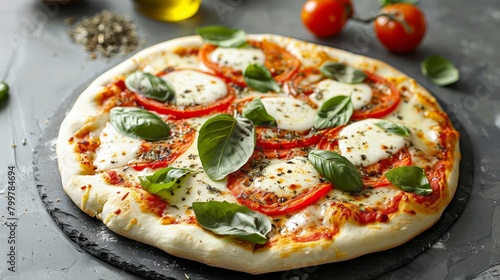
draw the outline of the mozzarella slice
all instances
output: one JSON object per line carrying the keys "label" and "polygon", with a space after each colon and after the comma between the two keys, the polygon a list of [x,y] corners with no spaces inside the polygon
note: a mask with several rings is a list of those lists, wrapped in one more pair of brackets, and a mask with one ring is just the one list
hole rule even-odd
{"label": "mozzarella slice", "polygon": [[426,152],[430,152],[430,147],[433,147],[428,142],[437,143],[439,140],[439,124],[434,120],[425,116],[423,111],[419,108],[420,100],[415,96],[405,102],[401,102],[395,111],[386,117],[387,120],[397,123],[402,123],[415,132],[422,132],[420,133],[412,133],[412,142],[415,147]]}
{"label": "mozzarella slice", "polygon": [[153,56],[146,60],[142,66],[142,71],[151,73],[155,74],[166,69],[170,67],[176,69],[196,69],[200,68],[200,62],[197,55],[189,55],[181,56],[175,53],[171,52],[163,52],[159,54],[154,56]]}
{"label": "mozzarella slice", "polygon": [[227,95],[228,91],[227,87],[224,81],[217,77],[197,71],[191,70],[181,70],[177,71],[173,71],[161,77],[171,83],[175,91],[175,101],[176,105],[183,106],[202,104],[213,102]]}
{"label": "mozzarella slice", "polygon": [[320,106],[326,101],[336,96],[342,95],[351,96],[352,103],[355,110],[361,109],[364,106],[370,103],[373,94],[371,89],[368,85],[363,83],[357,84],[351,84],[343,83],[333,80],[329,79],[325,79],[317,84],[317,88],[314,93],[310,94],[310,98],[316,105]]}
{"label": "mozzarella slice", "polygon": [[285,226],[281,231],[281,234],[294,233],[298,233],[309,228],[314,228],[322,225],[323,216],[322,215],[322,210],[318,206],[313,204],[302,210],[298,213],[293,215],[286,221]]}
{"label": "mozzarella slice", "polygon": [[236,70],[242,71],[250,64],[255,63],[260,64],[264,64],[265,60],[265,56],[264,52],[260,49],[250,46],[242,48],[224,48],[220,47],[214,50],[210,55],[210,60],[216,63],[220,66],[228,66]]}
{"label": "mozzarella slice", "polygon": [[310,129],[313,127],[316,111],[308,104],[302,100],[286,97],[271,97],[267,98],[262,98],[262,102],[268,114],[272,116],[276,119],[278,128],[287,130],[300,131],[305,131]]}
{"label": "mozzarella slice", "polygon": [[312,164],[304,157],[299,156],[285,161],[284,160],[272,159],[259,175],[253,182],[253,187],[264,192],[272,192],[279,196],[290,197],[296,196],[306,190],[319,184],[321,177]]}
{"label": "mozzarella slice", "polygon": [[96,150],[96,156],[93,164],[97,167],[97,171],[103,171],[115,168],[118,168],[128,164],[128,162],[136,158],[137,154],[140,149],[142,144],[142,140],[129,137],[120,133],[108,122],[100,135],[100,145]]}
{"label": "mozzarella slice", "polygon": [[339,143],[340,153],[355,165],[360,166],[368,166],[388,157],[402,149],[405,145],[406,141],[404,137],[387,132],[374,124],[382,120],[376,119],[369,119],[357,122],[356,122],[347,126],[341,130],[339,134],[340,138]]}

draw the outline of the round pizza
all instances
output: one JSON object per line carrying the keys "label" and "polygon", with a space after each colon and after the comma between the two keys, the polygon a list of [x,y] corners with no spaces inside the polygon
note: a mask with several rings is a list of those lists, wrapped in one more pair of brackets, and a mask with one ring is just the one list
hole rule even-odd
{"label": "round pizza", "polygon": [[401,245],[427,229],[437,222],[455,193],[459,171],[459,135],[434,97],[414,80],[383,62],[337,49],[276,35],[248,35],[242,30],[210,25],[198,30],[199,35],[174,39],[148,48],[101,75],[81,94],[61,125],[57,145],[57,156],[64,190],[76,205],[87,214],[101,220],[111,230],[126,237],[161,249],[169,254],[223,268],[256,274],[342,261]]}

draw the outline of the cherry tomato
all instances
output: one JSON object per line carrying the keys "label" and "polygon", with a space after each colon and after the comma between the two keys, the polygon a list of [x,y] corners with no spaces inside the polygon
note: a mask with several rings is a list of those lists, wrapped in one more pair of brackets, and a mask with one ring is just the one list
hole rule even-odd
{"label": "cherry tomato", "polygon": [[380,16],[375,20],[374,27],[376,35],[382,44],[391,51],[400,53],[409,52],[416,48],[422,40],[426,31],[426,24],[424,16],[421,10],[414,5],[405,3],[399,3],[395,4],[389,5],[381,9],[380,13],[387,14],[392,14],[391,18],[387,16]]}
{"label": "cherry tomato", "polygon": [[325,37],[332,36],[341,32],[348,18],[352,16],[353,10],[352,5],[350,0],[308,0],[302,8],[301,15],[303,23],[309,31],[319,37]]}

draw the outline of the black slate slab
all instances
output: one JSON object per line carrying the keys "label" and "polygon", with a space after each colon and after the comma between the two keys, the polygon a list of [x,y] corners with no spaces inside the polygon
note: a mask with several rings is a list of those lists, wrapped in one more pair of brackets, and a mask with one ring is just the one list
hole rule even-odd
{"label": "black slate slab", "polygon": [[[473,149],[470,141],[462,125],[456,122],[454,124],[461,134],[460,145],[462,156],[459,183],[455,196],[438,223],[420,235],[403,245],[386,251],[367,255],[345,262],[308,267],[288,271],[272,273],[255,276],[247,274],[208,266],[196,262],[175,257],[155,248],[118,235],[108,229],[98,220],[90,217],[78,209],[63,191],[56,161],[47,159],[55,159],[54,140],[57,136],[60,124],[64,118],[66,112],[86,86],[85,83],[67,100],[58,108],[44,132],[35,150],[34,156],[35,176],[40,196],[48,212],[66,235],[83,249],[89,253],[103,260],[135,274],[152,279],[204,279],[208,280],[223,279],[260,279],[292,279],[296,280],[317,279],[373,279],[408,263],[436,242],[454,222],[462,212],[467,202],[474,180],[474,166]],[[451,120],[458,119],[450,115]]]}

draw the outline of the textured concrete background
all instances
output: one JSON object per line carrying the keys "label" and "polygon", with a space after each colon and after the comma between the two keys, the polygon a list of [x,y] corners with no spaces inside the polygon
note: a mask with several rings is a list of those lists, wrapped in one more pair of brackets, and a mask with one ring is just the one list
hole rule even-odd
{"label": "textured concrete background", "polygon": [[[429,244],[430,248],[406,266],[382,276],[383,279],[500,279],[500,147],[498,141],[500,134],[500,58],[498,51],[500,44],[500,1],[437,0],[420,2],[420,6],[425,12],[428,23],[428,33],[420,49],[408,55],[395,55],[385,51],[375,38],[371,27],[350,22],[341,35],[331,39],[319,40],[307,32],[301,24],[299,12],[304,1],[224,0],[204,0],[200,12],[191,19],[175,24],[158,22],[147,18],[133,10],[131,1],[110,0],[106,1],[88,0],[75,5],[42,6],[38,0],[0,1],[0,79],[6,80],[11,87],[9,100],[0,104],[0,224],[0,278],[8,279],[137,279],[137,277],[93,257],[69,241],[48,215],[38,195],[33,175],[33,154],[38,140],[57,108],[80,85],[127,57],[91,60],[81,47],[72,43],[67,33],[70,28],[62,22],[69,17],[91,16],[103,9],[127,15],[137,24],[140,37],[146,41],[144,47],[179,36],[191,35],[198,25],[221,24],[243,28],[249,33],[273,33],[316,42],[384,60],[414,78],[440,98],[456,117],[473,143],[476,171],[471,197],[464,212],[444,236],[435,244]],[[444,55],[456,64],[461,73],[461,81],[449,87],[440,88],[427,81],[420,72],[419,61],[432,54]],[[9,271],[7,261],[9,229],[3,225],[9,216],[7,210],[7,166],[16,165],[16,236],[17,260],[15,273]],[[378,1],[354,1],[358,15],[369,16],[377,12]],[[286,275],[285,279],[300,279],[300,273]]]}

